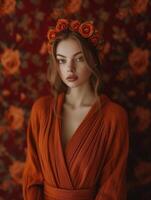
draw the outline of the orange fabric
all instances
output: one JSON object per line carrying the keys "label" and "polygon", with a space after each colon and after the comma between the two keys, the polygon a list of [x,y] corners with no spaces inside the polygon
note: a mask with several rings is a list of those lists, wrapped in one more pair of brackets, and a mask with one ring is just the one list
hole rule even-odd
{"label": "orange fabric", "polygon": [[[73,135],[64,150],[61,141],[61,118],[55,117],[52,111],[53,99],[51,96],[42,97],[35,102],[32,109],[27,132],[27,155],[23,177],[23,192],[24,200],[105,200],[126,200],[126,168],[129,144],[128,127],[128,118],[125,109],[111,100],[107,95],[103,94],[101,96],[102,109],[97,111],[97,104],[95,102]],[[63,93],[58,96],[57,106],[57,110],[61,113],[65,95]]]}
{"label": "orange fabric", "polygon": [[83,189],[76,189],[72,190],[66,189],[62,189],[53,187],[47,184],[45,184],[44,192],[45,196],[45,200],[56,199],[62,199],[66,200],[70,199],[74,200],[83,199],[81,200],[86,199],[93,199],[95,196],[95,188]]}

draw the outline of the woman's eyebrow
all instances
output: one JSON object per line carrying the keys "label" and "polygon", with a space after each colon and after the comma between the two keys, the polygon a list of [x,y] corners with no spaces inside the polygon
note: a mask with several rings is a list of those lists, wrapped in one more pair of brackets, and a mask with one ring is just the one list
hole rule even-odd
{"label": "woman's eyebrow", "polygon": [[[79,52],[78,52],[72,55],[75,56],[82,53],[80,50]],[[66,58],[66,56],[60,54],[56,54],[56,56],[60,56]]]}

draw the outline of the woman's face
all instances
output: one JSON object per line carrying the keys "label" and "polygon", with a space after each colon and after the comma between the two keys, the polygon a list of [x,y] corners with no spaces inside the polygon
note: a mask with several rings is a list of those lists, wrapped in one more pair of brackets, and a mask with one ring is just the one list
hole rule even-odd
{"label": "woman's face", "polygon": [[71,38],[70,38],[59,42],[58,46],[57,44],[56,54],[56,58],[58,63],[59,69],[59,74],[62,80],[68,87],[73,88],[71,87],[76,87],[85,83],[89,81],[89,78],[92,72],[90,70],[88,64],[85,59],[80,43],[75,39]]}

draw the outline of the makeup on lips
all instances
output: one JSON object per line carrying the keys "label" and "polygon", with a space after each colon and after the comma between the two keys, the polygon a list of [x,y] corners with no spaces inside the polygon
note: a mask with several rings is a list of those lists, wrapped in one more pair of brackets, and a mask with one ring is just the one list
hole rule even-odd
{"label": "makeup on lips", "polygon": [[75,75],[70,75],[72,76],[68,76],[67,79],[69,82],[72,82],[77,80],[79,78]]}

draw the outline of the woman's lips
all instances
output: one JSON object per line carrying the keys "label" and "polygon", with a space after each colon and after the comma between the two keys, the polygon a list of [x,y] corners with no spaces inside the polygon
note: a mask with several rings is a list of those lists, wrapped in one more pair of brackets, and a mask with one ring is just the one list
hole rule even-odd
{"label": "woman's lips", "polygon": [[73,75],[74,76],[69,76],[68,75],[67,80],[72,82],[73,81],[77,80],[79,78],[77,76]]}

